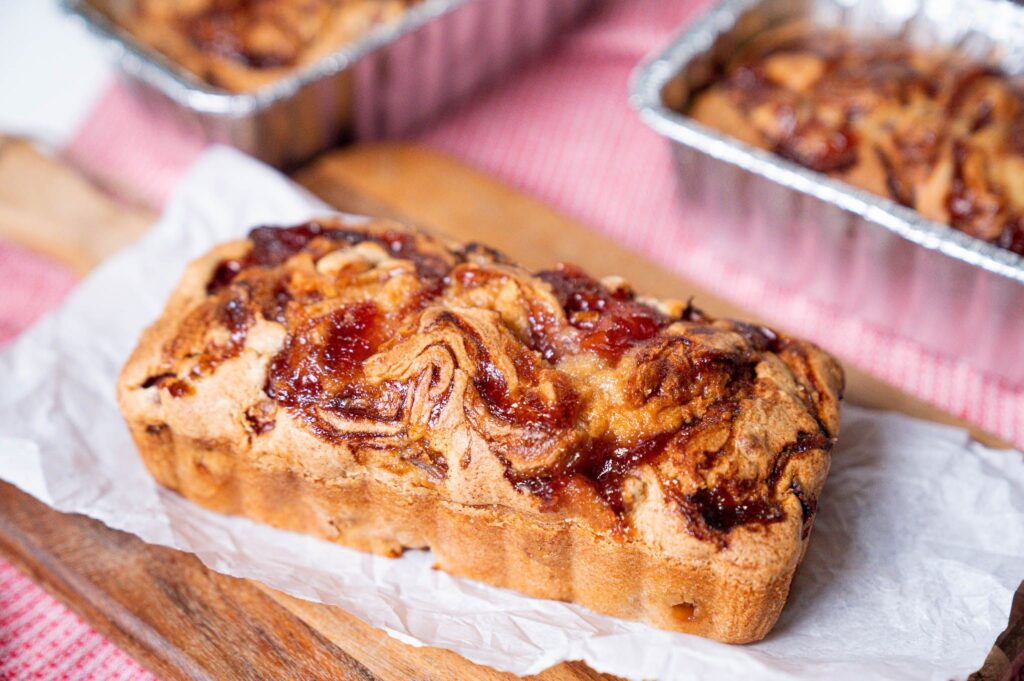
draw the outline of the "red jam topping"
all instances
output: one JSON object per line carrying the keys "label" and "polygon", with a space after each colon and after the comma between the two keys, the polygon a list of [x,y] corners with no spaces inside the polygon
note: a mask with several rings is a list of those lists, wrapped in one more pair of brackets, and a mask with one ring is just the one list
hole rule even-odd
{"label": "red jam topping", "polygon": [[305,249],[317,238],[350,246],[367,241],[379,244],[396,258],[410,260],[414,265],[419,276],[433,284],[441,283],[450,270],[449,264],[439,257],[423,253],[417,249],[415,240],[411,235],[398,231],[375,234],[349,228],[325,227],[316,221],[288,228],[270,227],[258,227],[251,230],[248,236],[253,245],[246,255],[238,259],[225,260],[218,265],[207,285],[207,292],[213,294],[231,284],[241,272],[252,267],[269,268],[278,266]]}
{"label": "red jam topping", "polygon": [[[575,266],[561,264],[557,269],[539,272],[536,276],[550,285],[554,294],[565,312],[570,324],[581,332],[579,343],[580,349],[596,353],[611,361],[617,361],[627,350],[641,342],[657,336],[662,328],[670,323],[670,319],[651,307],[635,301],[631,292],[620,290],[610,290]],[[543,348],[544,355],[555,353]]]}
{"label": "red jam topping", "polygon": [[309,318],[291,333],[282,348],[269,364],[265,389],[266,394],[301,417],[323,436],[336,438],[341,436],[323,417],[321,410],[346,417],[393,421],[399,414],[398,395],[393,386],[381,386],[372,390],[360,380],[363,362],[373,354],[383,337],[382,317],[375,303],[366,302],[344,306],[319,318]]}
{"label": "red jam topping", "polygon": [[[555,443],[570,447],[558,463],[528,475],[518,473],[506,458],[506,476],[517,489],[554,505],[569,483],[589,488],[625,532],[631,509],[626,482],[642,466],[657,463],[705,430],[731,428],[740,402],[754,389],[757,352],[780,352],[786,344],[770,329],[739,323],[732,325],[750,347],[739,351],[678,352],[689,344],[687,337],[661,337],[661,331],[675,320],[636,300],[628,289],[610,289],[569,264],[536,275],[549,285],[569,324],[538,301],[526,301],[530,337],[525,345],[511,340],[499,350],[511,361],[511,373],[498,367],[492,349],[470,322],[449,309],[433,308],[431,326],[453,326],[472,367],[471,386],[488,416],[512,427],[500,445],[523,461],[550,454]],[[464,263],[467,251],[454,254],[451,260],[419,251],[415,237],[404,233],[363,231],[327,224],[311,223],[284,229],[261,227],[250,232],[252,246],[244,256],[219,263],[208,284],[209,296],[167,351],[185,357],[200,357],[188,377],[165,373],[148,378],[143,387],[164,386],[174,397],[192,392],[191,380],[208,373],[221,362],[240,353],[256,314],[285,325],[288,332],[283,345],[268,364],[264,389],[267,399],[245,419],[256,435],[274,430],[277,407],[290,411],[322,439],[355,443],[359,447],[380,447],[377,434],[351,430],[353,423],[401,423],[412,383],[405,381],[370,382],[364,374],[365,362],[413,328],[420,328],[425,302],[444,296],[450,287],[475,288],[508,274]],[[572,440],[583,405],[568,375],[550,366],[563,355],[575,352],[591,352],[613,363],[640,343],[649,357],[637,400],[659,399],[675,405],[705,400],[694,419],[666,432],[626,440],[603,435]],[[409,297],[387,310],[370,300],[331,307],[329,298],[290,293],[288,271],[275,269],[303,250],[320,257],[340,246],[376,242],[396,258],[413,262],[420,282],[404,294]],[[807,450],[831,445],[822,437],[803,436],[780,455],[770,481],[726,481],[685,495],[669,484],[665,493],[675,500],[694,534],[724,543],[724,535],[740,524],[777,522],[783,515],[772,490],[787,460]],[[402,459],[437,480],[447,473],[448,460],[424,438],[402,444]],[[432,404],[427,423],[434,425],[449,399],[451,387]],[[696,324],[711,322],[701,311],[689,305],[678,319]],[[699,452],[698,471],[706,472],[720,452]],[[806,516],[813,515],[815,499],[796,489]],[[431,368],[431,389],[441,380],[437,367]],[[207,340],[206,329],[220,328],[215,341]],[[348,421],[343,430],[335,425],[339,419]]]}
{"label": "red jam topping", "polygon": [[773,523],[783,519],[782,509],[777,503],[769,502],[761,490],[755,489],[754,481],[725,479],[714,486],[701,488],[692,493],[683,494],[671,485],[666,485],[666,494],[675,500],[687,521],[689,527],[699,538],[716,540],[724,547],[726,534],[736,527],[755,523],[764,524]]}
{"label": "red jam topping", "polygon": [[531,493],[550,503],[573,478],[584,479],[601,500],[622,522],[627,511],[626,503],[623,497],[623,486],[626,478],[639,466],[650,462],[663,452],[674,433],[664,433],[629,444],[620,443],[610,438],[589,439],[573,450],[556,472],[527,477],[517,477],[510,471],[507,476],[517,489]]}

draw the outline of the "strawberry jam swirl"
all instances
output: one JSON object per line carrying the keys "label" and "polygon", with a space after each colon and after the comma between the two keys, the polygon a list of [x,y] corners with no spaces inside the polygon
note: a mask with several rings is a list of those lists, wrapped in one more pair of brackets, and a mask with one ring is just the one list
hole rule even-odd
{"label": "strawberry jam swirl", "polygon": [[[189,314],[164,350],[166,371],[155,372],[144,387],[160,386],[173,398],[189,395],[203,378],[246,350],[246,336],[262,324],[284,329],[283,341],[267,362],[263,391],[265,404],[247,416],[254,437],[272,433],[283,409],[319,439],[360,449],[393,452],[435,484],[443,483],[452,466],[470,466],[470,454],[452,454],[445,423],[466,427],[485,441],[505,467],[505,476],[516,491],[537,499],[540,510],[555,509],[584,494],[606,513],[614,529],[628,535],[643,470],[652,475],[694,536],[723,545],[733,528],[778,522],[785,517],[782,502],[789,494],[798,498],[808,527],[816,506],[812,493],[786,483],[786,464],[813,450],[830,451],[834,433],[819,412],[823,391],[814,386],[814,371],[799,364],[802,346],[761,327],[711,319],[693,307],[646,304],[624,285],[608,286],[569,264],[530,275],[491,249],[472,244],[454,248],[428,236],[384,223],[355,224],[326,219],[288,228],[259,227],[251,231],[243,254],[216,263],[206,284],[206,297]],[[764,475],[738,478],[713,474],[720,459],[737,446],[743,405],[761,391],[758,362],[774,352],[809,381],[801,409],[812,415],[790,443],[775,453],[773,466]],[[670,471],[688,470],[686,484]],[[176,374],[170,368],[184,365],[190,369]],[[597,380],[613,387],[595,390]]]}
{"label": "strawberry jam swirl", "polygon": [[350,13],[347,24],[361,22],[370,26],[387,20],[398,8],[413,4],[416,0],[393,1],[367,0],[356,2],[349,0],[200,0],[175,9],[177,28],[197,49],[253,69],[268,69],[294,66],[299,63],[304,51],[335,23],[345,24],[345,13]]}
{"label": "strawberry jam swirl", "polygon": [[853,36],[835,31],[812,31],[790,26],[767,33],[722,68],[721,76],[696,98],[690,113],[703,123],[735,135],[808,168],[837,177],[921,212],[924,216],[1021,255],[1024,250],[1024,82],[965,55],[947,51],[919,52],[900,42]]}

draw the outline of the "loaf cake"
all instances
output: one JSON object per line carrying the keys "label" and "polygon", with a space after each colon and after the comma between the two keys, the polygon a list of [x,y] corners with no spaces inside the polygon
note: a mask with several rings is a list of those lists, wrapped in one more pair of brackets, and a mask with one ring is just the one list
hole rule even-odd
{"label": "loaf cake", "polygon": [[847,33],[792,24],[763,33],[736,53],[721,69],[720,76],[694,100],[688,114],[700,122],[747,143],[771,151],[808,168],[833,176],[917,210],[924,216],[1019,254],[1024,254],[1024,82],[956,51],[920,51],[896,40],[855,37]]}
{"label": "loaf cake", "polygon": [[381,24],[397,20],[416,0],[93,0],[94,4],[127,30],[140,42],[156,50],[200,80],[216,87],[235,92],[254,91],[326,56]]}
{"label": "loaf cake", "polygon": [[146,330],[119,378],[118,399],[142,458],[157,482],[208,508],[389,556],[428,547],[442,570],[539,597],[575,601],[597,611],[730,642],[758,641],[776,622],[805,549],[838,429],[843,374],[837,362],[815,346],[753,324],[712,318],[690,304],[638,297],[621,278],[594,279],[570,264],[532,273],[483,245],[450,243],[386,220],[360,222],[332,217],[288,228],[258,227],[244,240],[223,244],[189,266],[158,321]]}

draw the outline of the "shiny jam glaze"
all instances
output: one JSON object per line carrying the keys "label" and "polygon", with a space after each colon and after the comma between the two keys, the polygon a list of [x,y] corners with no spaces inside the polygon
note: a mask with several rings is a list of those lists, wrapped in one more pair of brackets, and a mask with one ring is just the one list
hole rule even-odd
{"label": "shiny jam glaze", "polygon": [[756,524],[768,524],[780,521],[784,516],[781,506],[765,497],[762,491],[757,489],[752,481],[725,479],[710,487],[701,488],[691,493],[682,493],[675,485],[668,483],[662,485],[667,497],[674,501],[686,519],[689,530],[700,539],[717,542],[722,548],[727,545],[726,535],[737,526]]}
{"label": "shiny jam glaze", "polygon": [[517,489],[536,495],[549,505],[554,502],[565,487],[574,479],[583,481],[590,487],[605,506],[614,513],[622,531],[628,509],[623,494],[624,481],[640,466],[649,463],[664,452],[666,445],[676,433],[662,433],[630,443],[624,443],[608,437],[585,440],[575,448],[557,469],[530,476],[517,476],[510,470],[506,476]]}
{"label": "shiny jam glaze", "polygon": [[[391,452],[435,481],[445,479],[450,461],[430,444],[430,429],[397,445],[374,434],[374,424],[402,424],[417,379],[370,381],[365,373],[367,362],[419,332],[457,339],[471,380],[466,394],[508,433],[493,445],[515,490],[539,498],[542,509],[558,507],[568,486],[588,491],[609,513],[619,534],[628,535],[632,502],[628,484],[642,466],[654,467],[711,432],[732,432],[742,401],[754,394],[760,352],[789,352],[789,343],[767,328],[736,322],[727,323],[743,342],[737,349],[692,351],[692,338],[663,333],[674,322],[691,325],[691,334],[711,333],[712,320],[690,304],[676,319],[636,300],[628,288],[610,289],[575,266],[563,265],[534,275],[550,291],[558,305],[523,300],[528,318],[526,338],[512,336],[498,348],[453,309],[466,304],[460,296],[494,284],[497,292],[509,277],[508,260],[479,246],[437,251],[437,243],[400,230],[365,229],[327,220],[286,228],[258,227],[250,233],[251,246],[244,255],[217,263],[207,283],[208,299],[189,314],[177,337],[164,349],[169,358],[192,358],[192,368],[185,376],[157,371],[142,387],[162,387],[172,398],[192,394],[194,383],[243,350],[247,334],[259,317],[285,326],[285,340],[268,363],[263,390],[267,399],[246,411],[245,421],[256,436],[274,431],[278,407],[292,414],[322,440]],[[629,388],[638,404],[657,399],[668,405],[702,404],[695,416],[661,432],[622,437],[578,431],[586,405],[569,376],[558,369],[558,362],[572,354],[596,355],[608,368],[618,367],[628,351],[639,372]],[[676,503],[691,534],[726,546],[728,532],[740,525],[775,523],[783,517],[774,489],[789,458],[832,446],[822,424],[820,433],[803,437],[779,454],[769,480],[722,481],[684,493],[673,480],[661,480],[666,495]],[[394,259],[413,263],[414,281],[385,306],[372,298],[339,304],[320,292],[344,281],[316,270],[298,291],[292,287],[288,260],[302,253],[318,259],[365,242],[376,243]],[[448,406],[452,385],[433,393],[441,378],[439,367],[431,365],[429,379],[433,397],[426,423],[431,427]],[[731,439],[716,451],[695,450],[697,471],[706,476]],[[548,455],[557,445],[560,457],[550,465],[520,469],[512,461]],[[816,506],[812,495],[795,488],[808,524]],[[469,403],[463,408],[473,427],[481,426]],[[377,274],[386,278],[395,267],[389,265]]]}
{"label": "shiny jam glaze", "polygon": [[394,385],[368,386],[361,380],[363,363],[376,351],[385,333],[381,311],[372,301],[343,306],[321,317],[308,317],[297,323],[282,348],[273,358],[268,367],[265,391],[268,396],[297,414],[321,436],[332,440],[343,437],[330,423],[325,414],[346,418],[393,422],[401,416],[400,403],[404,396],[404,386]]}
{"label": "shiny jam glaze", "polygon": [[[575,266],[564,264],[555,269],[540,272],[535,275],[548,284],[564,311],[570,325],[579,331],[578,349],[593,352],[611,361],[616,361],[630,348],[657,335],[671,320],[653,308],[635,301],[631,292],[610,290]],[[556,359],[559,353],[541,341],[541,350],[545,357]],[[545,335],[542,329],[537,335],[542,339]]]}

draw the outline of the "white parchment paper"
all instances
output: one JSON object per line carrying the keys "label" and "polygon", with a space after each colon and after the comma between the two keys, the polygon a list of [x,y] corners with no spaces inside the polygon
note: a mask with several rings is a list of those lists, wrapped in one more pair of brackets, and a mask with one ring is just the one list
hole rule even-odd
{"label": "white parchment paper", "polygon": [[213,570],[262,582],[301,598],[337,605],[401,639],[451,649],[476,662],[521,674],[535,673],[562,660],[582,659],[598,670],[634,679],[908,679],[960,678],[979,667],[1007,617],[1013,592],[1024,576],[1024,459],[1019,452],[992,451],[970,441],[963,431],[893,415],[846,407],[842,435],[821,501],[813,538],[780,622],[763,643],[736,647],[601,616],[573,605],[530,598],[431,570],[431,555],[416,551],[396,560],[367,555],[303,536],[206,511],[156,486],[138,459],[114,400],[115,377],[145,325],[154,320],[187,262],[221,241],[242,236],[252,225],[296,223],[325,209],[277,173],[231,150],[214,149],[201,158],[182,182],[162,219],[144,238],[93,272],[55,313],[43,319],[0,357],[0,476],[61,511],[82,513],[152,542],[194,553]]}

